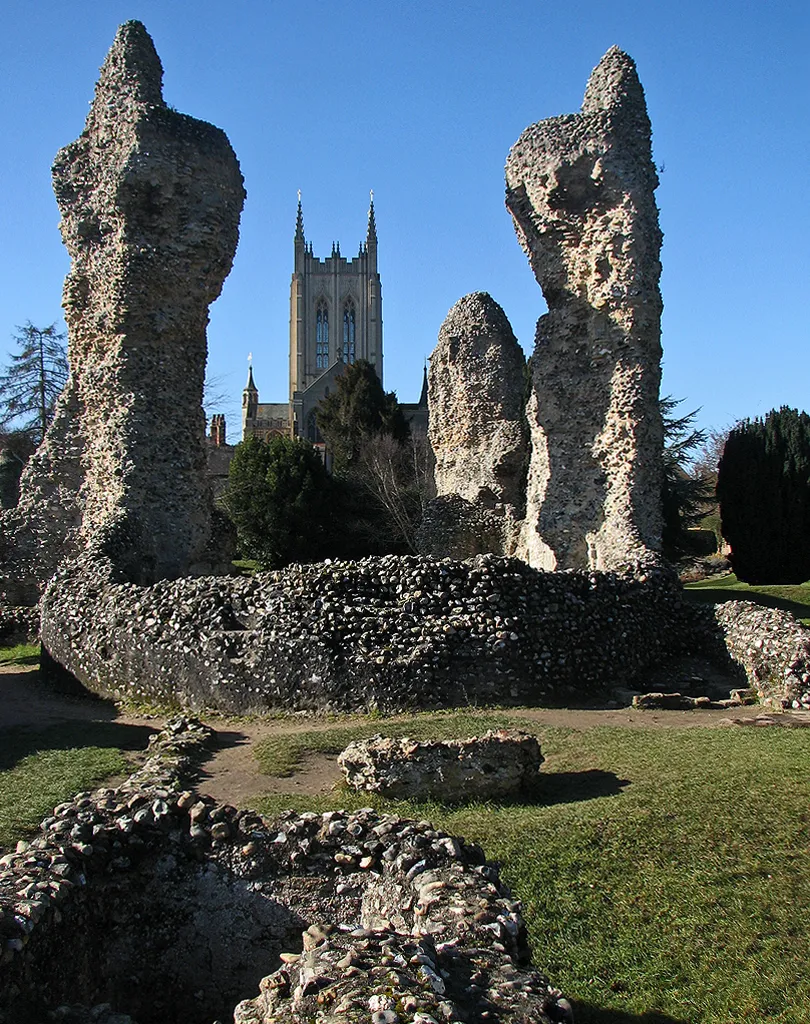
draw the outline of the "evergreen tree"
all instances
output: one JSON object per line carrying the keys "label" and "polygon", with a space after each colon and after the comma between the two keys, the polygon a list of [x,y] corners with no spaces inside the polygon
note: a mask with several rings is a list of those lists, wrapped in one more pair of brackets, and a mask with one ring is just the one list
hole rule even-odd
{"label": "evergreen tree", "polygon": [[692,428],[698,409],[679,417],[673,413],[681,401],[667,396],[659,399],[664,431],[662,500],[663,525],[662,538],[664,554],[674,561],[688,550],[688,530],[698,524],[705,514],[707,503],[710,499],[710,485],[704,475],[690,472],[690,466],[694,453],[704,445],[707,436],[705,431]]}
{"label": "evergreen tree", "polygon": [[5,373],[0,376],[0,430],[4,431],[16,424],[17,432],[27,435],[35,447],[40,444],[54,413],[55,403],[67,380],[68,374],[64,332],[57,331],[56,323],[42,329],[35,327],[29,320],[13,337],[20,351],[11,354],[11,363]]}
{"label": "evergreen tree", "polygon": [[317,413],[318,428],[333,459],[333,471],[340,476],[349,476],[357,462],[361,447],[367,439],[383,434],[403,443],[409,437],[409,428],[393,392],[385,392],[372,364],[359,358],[355,363],[349,364],[337,379],[335,390],[320,402]]}
{"label": "evergreen tree", "polygon": [[783,407],[768,413],[764,419],[745,420],[730,432],[719,465],[717,486],[723,535],[731,546],[731,563],[738,578],[753,584],[775,583],[786,584],[806,582],[810,576],[810,418],[805,412]]}
{"label": "evergreen tree", "polygon": [[265,441],[252,436],[237,446],[229,470],[229,483],[225,501],[228,513],[236,527],[240,554],[257,560],[265,568],[280,568],[294,561],[311,562],[327,556],[334,510],[332,480],[326,472],[319,455],[307,442],[278,435]]}

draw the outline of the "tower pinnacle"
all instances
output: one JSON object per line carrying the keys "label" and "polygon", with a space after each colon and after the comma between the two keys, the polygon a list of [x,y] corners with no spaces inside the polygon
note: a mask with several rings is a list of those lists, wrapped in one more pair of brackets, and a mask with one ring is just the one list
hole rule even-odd
{"label": "tower pinnacle", "polygon": [[374,207],[374,194],[373,190],[370,190],[370,204],[368,216],[367,242],[376,244],[377,240],[376,227],[376,223]]}
{"label": "tower pinnacle", "polygon": [[295,239],[296,242],[300,241],[305,242],[303,217],[301,197],[301,192],[299,188],[298,193],[298,200],[296,226]]}

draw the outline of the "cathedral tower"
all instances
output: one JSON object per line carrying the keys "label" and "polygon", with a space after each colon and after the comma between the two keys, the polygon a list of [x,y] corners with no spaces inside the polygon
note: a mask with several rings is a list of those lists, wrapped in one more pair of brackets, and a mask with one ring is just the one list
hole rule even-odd
{"label": "cathedral tower", "polygon": [[315,422],[315,409],[345,365],[361,358],[371,362],[382,382],[383,363],[381,287],[377,264],[377,238],[374,205],[372,192],[368,216],[367,235],[355,258],[347,259],[340,254],[340,244],[333,244],[331,255],[322,260],[314,255],[311,243],[305,240],[302,206],[299,194],[294,247],[294,268],[291,285],[290,343],[290,397],[293,435],[306,437],[313,442],[318,440]]}

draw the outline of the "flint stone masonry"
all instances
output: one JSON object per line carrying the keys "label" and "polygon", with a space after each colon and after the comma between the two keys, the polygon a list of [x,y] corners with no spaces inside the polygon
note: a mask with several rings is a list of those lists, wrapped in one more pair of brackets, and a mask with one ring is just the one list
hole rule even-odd
{"label": "flint stone masonry", "polygon": [[447,803],[471,799],[490,799],[514,796],[529,789],[536,780],[543,760],[537,738],[522,732],[503,730],[490,730],[482,736],[464,740],[430,741],[421,742],[408,738],[391,738],[380,735],[350,743],[337,758],[346,782],[350,787],[398,799],[436,797]]}
{"label": "flint stone masonry", "polygon": [[39,608],[24,606],[7,607],[0,605],[0,640],[5,644],[17,642],[33,642],[38,639],[40,622]]}
{"label": "flint stone masonry", "polygon": [[1,1023],[40,1024],[53,1009],[55,1018],[83,1024],[100,1018],[106,1024],[210,1024],[213,1019],[255,1024],[279,1020],[393,1021],[388,1008],[392,1001],[402,1024],[426,1019],[481,1021],[496,1014],[498,1020],[541,1024],[570,1019],[568,1004],[540,973],[528,967],[529,953],[521,910],[477,846],[438,831],[430,825],[372,811],[284,814],[270,820],[180,788],[209,740],[209,729],[179,718],[154,738],[148,763],[122,787],[81,794],[44,820],[38,837],[0,858]]}
{"label": "flint stone masonry", "polygon": [[[142,584],[220,565],[212,538],[211,497],[207,481],[202,400],[209,304],[217,297],[232,264],[245,194],[237,160],[222,130],[168,108],[162,97],[162,68],[150,36],[138,21],[120,27],[103,67],[82,136],[57,154],[53,170],[54,187],[62,218],[60,229],[73,263],[62,296],[69,336],[70,379],[44,443],[23,474],[21,505],[3,520],[6,548],[15,563],[7,571],[6,600],[10,605],[34,599],[61,560],[87,547],[110,552],[129,578]],[[25,594],[13,585],[14,577],[23,577]]]}
{"label": "flint stone masonry", "polygon": [[23,467],[22,461],[14,453],[7,449],[1,449],[0,454],[0,509],[7,509],[15,507],[19,499],[19,482]]}
{"label": "flint stone masonry", "polygon": [[61,560],[77,551],[82,512],[81,486],[82,482],[81,454],[83,446],[80,410],[74,378],[70,377],[56,404],[55,415],[42,443],[26,464],[20,479],[19,500],[14,507],[0,513],[0,603],[10,606],[35,605],[44,586]]}
{"label": "flint stone masonry", "polygon": [[506,166],[506,203],[550,311],[538,320],[527,414],[532,438],[526,516],[517,553],[540,568],[614,570],[655,563],[660,549],[662,519],[660,513],[662,426],[658,402],[660,379],[660,232],[654,194],[658,181],[651,154],[651,130],[643,92],[632,58],[613,46],[590,76],[581,113],[551,118],[527,128],[510,152]]}
{"label": "flint stone masonry", "polygon": [[[434,476],[437,496],[455,495],[474,508],[465,517],[469,524],[476,514],[514,521],[523,516],[525,476],[528,449],[524,415],[525,359],[502,308],[487,293],[479,292],[462,297],[452,308],[440,329],[438,343],[430,359],[428,377],[429,437],[435,460]],[[477,552],[458,550],[458,544],[441,551],[459,557],[491,549],[508,555],[513,544],[509,526],[502,522],[498,529],[505,534],[498,548],[479,548]],[[427,551],[432,548],[429,532],[421,544]]]}
{"label": "flint stone masonry", "polygon": [[719,627],[725,652],[745,671],[750,685],[756,689],[762,702],[784,708],[810,708],[810,630],[788,612],[763,607],[752,602],[734,600],[715,605],[709,613]]}
{"label": "flint stone masonry", "polygon": [[46,652],[91,690],[102,694],[176,701],[185,706],[241,713],[275,708],[329,710],[396,709],[488,703],[532,703],[602,691],[611,682],[626,681],[645,668],[684,648],[691,621],[674,576],[658,571],[645,578],[606,573],[545,574],[516,559],[482,555],[467,561],[411,556],[384,557],[296,566],[247,578],[189,578],[142,587],[120,580],[100,561],[62,567],[43,597],[42,636]]}

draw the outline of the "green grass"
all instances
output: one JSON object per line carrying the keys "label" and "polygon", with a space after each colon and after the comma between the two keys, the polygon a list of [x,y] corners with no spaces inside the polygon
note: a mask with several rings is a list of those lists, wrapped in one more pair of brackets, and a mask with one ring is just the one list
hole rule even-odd
{"label": "green grass", "polygon": [[124,751],[145,749],[151,730],[142,727],[100,722],[72,722],[34,731],[20,728],[4,731],[0,739],[0,849],[8,849],[19,839],[34,831],[39,822],[55,805],[72,797],[76,793],[99,784],[107,778],[125,773],[131,769]]}
{"label": "green grass", "polygon": [[237,559],[233,560],[232,565],[239,575],[248,576],[254,575],[260,571],[260,565],[256,560],[244,558],[245,559]]}
{"label": "green grass", "polygon": [[11,646],[0,647],[0,665],[29,665],[38,664],[40,653],[40,644],[33,644],[22,643]]}
{"label": "green grass", "polygon": [[[578,1024],[733,1024],[749,1020],[806,1024],[810,1000],[807,952],[810,941],[810,777],[807,771],[810,734],[802,730],[714,729],[640,729],[605,727],[586,731],[552,728],[538,729],[546,760],[536,792],[520,803],[461,805],[394,803],[345,791],[318,798],[267,797],[261,809],[271,813],[293,803],[300,810],[372,805],[435,821],[438,826],[481,843],[489,858],[501,862],[503,876],[524,903],[536,963],[576,1004]],[[284,766],[307,750],[335,749],[341,730],[347,739],[359,730],[349,726],[294,736],[284,741],[293,753],[283,754],[278,743],[269,763]],[[405,730],[416,736],[429,716],[420,717]],[[360,730],[392,732],[381,721]]]}
{"label": "green grass", "polygon": [[688,584],[684,588],[696,600],[716,602],[738,599],[750,600],[768,607],[778,608],[789,612],[806,623],[810,625],[810,582],[798,585],[752,585],[739,581],[733,573]]}

